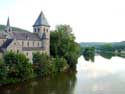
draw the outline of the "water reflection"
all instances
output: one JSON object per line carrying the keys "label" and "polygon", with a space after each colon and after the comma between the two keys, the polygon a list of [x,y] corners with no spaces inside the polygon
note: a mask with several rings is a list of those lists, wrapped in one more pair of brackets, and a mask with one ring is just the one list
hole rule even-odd
{"label": "water reflection", "polygon": [[[125,70],[125,59],[123,59],[119,57],[111,57],[113,58],[109,60],[109,59],[102,58],[101,56],[96,56],[95,58],[95,62],[93,63],[85,61],[84,61],[83,57],[80,57],[79,60],[79,64],[76,66],[78,67],[77,80],[76,86],[74,90],[74,94],[125,94],[125,88],[124,90],[125,84],[125,74],[124,76]],[[80,68],[83,67],[85,68]]]}
{"label": "water reflection", "polygon": [[60,74],[44,78],[44,79],[39,78],[39,79],[34,80],[16,84],[15,85],[11,85],[0,87],[0,94],[125,94],[125,88],[124,90],[125,84],[125,59],[121,58],[122,57],[115,56],[110,59],[107,59],[100,56],[95,56],[95,60],[94,63],[91,63],[91,61],[85,61],[85,60],[82,55],[78,60],[77,69],[77,73],[70,72],[68,73],[60,73]]}
{"label": "water reflection", "polygon": [[112,57],[116,56],[120,57],[125,58],[125,54],[120,53],[122,54],[118,53],[120,54],[116,54],[113,52],[108,52],[100,51],[98,54],[107,59],[111,59]]}
{"label": "water reflection", "polygon": [[72,73],[60,73],[60,74],[49,77],[43,78],[45,79],[40,79],[40,78],[36,80],[32,81],[24,82],[20,84],[12,85],[4,86],[1,88],[0,89],[0,94],[18,94],[16,93],[21,94],[73,94],[73,92],[76,80],[75,73],[71,72]]}

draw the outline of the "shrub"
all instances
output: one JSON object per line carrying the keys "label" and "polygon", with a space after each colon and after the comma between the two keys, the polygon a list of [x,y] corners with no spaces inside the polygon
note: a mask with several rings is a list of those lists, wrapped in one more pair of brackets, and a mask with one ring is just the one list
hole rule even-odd
{"label": "shrub", "polygon": [[63,58],[61,57],[62,58],[57,57],[55,58],[53,58],[52,65],[52,71],[55,72],[60,72],[66,70],[68,67],[67,61]]}
{"label": "shrub", "polygon": [[0,64],[0,81],[5,80],[6,80],[8,72],[7,67],[5,64]]}
{"label": "shrub", "polygon": [[7,52],[4,56],[4,61],[8,67],[9,71],[8,72],[8,78],[13,79],[18,79],[24,81],[22,80],[26,80],[32,78],[33,78],[33,71],[32,64],[30,63],[28,58],[23,54],[19,53],[17,54],[13,52]]}
{"label": "shrub", "polygon": [[50,74],[50,58],[47,54],[43,53],[40,53],[38,52],[33,54],[33,59],[34,71],[37,77],[38,76],[44,76]]}

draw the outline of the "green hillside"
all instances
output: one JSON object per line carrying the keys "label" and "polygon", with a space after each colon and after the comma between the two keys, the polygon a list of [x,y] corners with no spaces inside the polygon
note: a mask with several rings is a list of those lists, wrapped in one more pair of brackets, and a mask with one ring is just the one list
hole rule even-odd
{"label": "green hillside", "polygon": [[[20,29],[22,28],[12,27],[13,32],[14,31],[21,32],[30,32],[28,30]],[[0,25],[0,31],[3,31],[5,29],[5,25]]]}

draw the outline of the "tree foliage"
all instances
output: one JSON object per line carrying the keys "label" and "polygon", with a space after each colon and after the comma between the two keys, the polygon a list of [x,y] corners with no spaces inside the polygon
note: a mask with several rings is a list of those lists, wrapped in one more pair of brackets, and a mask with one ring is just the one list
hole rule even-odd
{"label": "tree foliage", "polygon": [[37,77],[38,76],[44,76],[50,74],[50,68],[49,70],[50,62],[50,58],[47,54],[36,52],[38,53],[34,53],[33,56],[33,57],[34,71]]}
{"label": "tree foliage", "polygon": [[15,79],[15,78],[19,80],[23,80],[21,81],[29,79],[33,77],[33,72],[32,65],[29,61],[29,60],[24,54],[11,52],[7,52],[4,56],[3,59],[4,57],[4,61],[6,65],[7,66],[9,71],[8,72],[8,78],[10,78]]}
{"label": "tree foliage", "polygon": [[70,67],[70,68],[74,68],[76,67],[77,59],[79,56],[80,50],[79,43],[78,45],[75,41],[75,38],[72,32],[72,30],[70,26],[68,25],[58,25],[55,30],[51,32],[50,41],[51,45],[50,43],[50,52],[53,57],[57,57],[56,56],[65,58]]}

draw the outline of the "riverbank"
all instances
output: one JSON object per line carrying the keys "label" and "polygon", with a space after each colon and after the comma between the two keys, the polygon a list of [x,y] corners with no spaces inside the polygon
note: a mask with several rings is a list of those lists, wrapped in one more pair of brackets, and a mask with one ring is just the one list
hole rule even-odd
{"label": "riverbank", "polygon": [[63,72],[58,73],[54,75],[50,75],[45,77],[41,77],[23,82],[10,85],[7,85],[0,87],[0,94],[85,94],[108,94],[125,94],[125,88],[124,90],[125,84],[125,74],[124,76],[125,70],[125,59],[117,56],[112,57],[111,59],[107,59],[101,56],[95,56],[95,60],[93,64],[91,61],[87,61],[81,56],[78,60],[77,68],[77,72],[69,72],[69,71],[65,73]]}
{"label": "riverbank", "polygon": [[0,85],[13,84],[21,82],[28,80],[29,80],[40,77],[44,77],[49,75],[67,71],[69,69],[70,69],[69,65],[68,65],[66,60],[63,58],[55,57],[57,58],[52,58],[49,56],[45,54],[41,53],[34,53],[33,56],[33,63],[29,62],[29,60],[25,55],[20,53],[9,52],[7,53],[3,56],[3,62],[1,59],[0,66]]}

